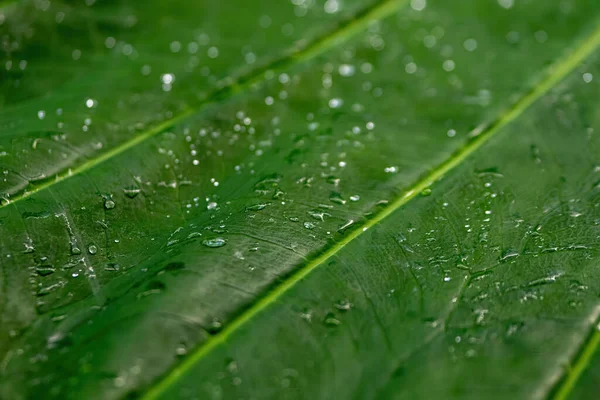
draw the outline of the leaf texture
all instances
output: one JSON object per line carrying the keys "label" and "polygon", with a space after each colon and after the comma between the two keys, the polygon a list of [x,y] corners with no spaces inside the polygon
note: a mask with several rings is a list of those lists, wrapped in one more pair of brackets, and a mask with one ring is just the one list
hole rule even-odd
{"label": "leaf texture", "polygon": [[538,398],[592,395],[599,289],[596,276],[599,228],[597,84],[600,35],[597,5],[592,1],[422,1],[328,2],[144,2],[25,2],[6,5],[2,11],[3,59],[0,122],[0,350],[1,396],[9,398],[411,398]]}

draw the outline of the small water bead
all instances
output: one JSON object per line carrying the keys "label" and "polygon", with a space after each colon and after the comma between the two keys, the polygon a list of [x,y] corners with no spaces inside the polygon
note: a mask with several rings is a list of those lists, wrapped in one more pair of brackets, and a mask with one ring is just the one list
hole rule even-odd
{"label": "small water bead", "polygon": [[227,242],[226,240],[220,237],[215,237],[217,238],[206,239],[202,241],[202,245],[203,245],[210,248],[217,248],[225,246]]}
{"label": "small water bead", "polygon": [[509,9],[513,7],[514,5],[514,0],[498,0],[498,4],[502,7],[506,9]]}
{"label": "small water bead", "polygon": [[181,43],[178,41],[172,41],[169,46],[171,51],[174,53],[176,53],[180,51],[182,46],[181,47]]}
{"label": "small water bead", "polygon": [[129,188],[124,188],[123,191],[124,193],[127,197],[132,199],[136,197],[141,191],[139,188],[133,187],[127,187]]}
{"label": "small water bead", "polygon": [[339,1],[337,0],[327,0],[324,5],[324,11],[329,14],[333,14],[339,11],[340,7]]}
{"label": "small water bead", "polygon": [[590,73],[584,73],[583,75],[583,79],[585,83],[590,83],[593,79],[593,75]]}
{"label": "small water bead", "polygon": [[218,208],[218,204],[215,202],[209,202],[207,205],[207,210],[214,210]]}
{"label": "small water bead", "polygon": [[355,67],[352,65],[347,64],[343,64],[339,66],[338,71],[339,74],[344,77],[350,77],[354,75],[355,73]]}
{"label": "small water bead", "polygon": [[219,55],[219,51],[217,47],[211,46],[207,51],[207,53],[208,57],[214,59],[218,57]]}
{"label": "small water bead", "polygon": [[163,84],[168,85],[174,83],[175,79],[175,75],[174,75],[170,73],[166,73],[166,74],[161,75],[161,80]]}
{"label": "small water bead", "polygon": [[37,113],[38,118],[41,120],[43,120],[44,119],[46,114],[44,110],[39,110]]}
{"label": "small water bead", "polygon": [[219,319],[215,318],[208,324],[207,329],[207,331],[211,334],[215,334],[222,330],[223,325],[221,321]]}
{"label": "small water bead", "polygon": [[412,9],[416,11],[421,11],[425,9],[427,4],[426,0],[411,0],[410,4]]}
{"label": "small water bead", "polygon": [[467,51],[472,52],[476,50],[477,48],[477,42],[475,39],[471,38],[468,38],[463,44],[464,47]]}
{"label": "small water bead", "polygon": [[36,268],[36,273],[41,276],[47,276],[55,272],[56,269],[53,267],[48,265],[44,265]]}
{"label": "small water bead", "polygon": [[442,66],[445,71],[450,72],[454,70],[455,68],[455,63],[454,61],[449,59],[450,60],[445,60]]}
{"label": "small water bead", "polygon": [[360,196],[358,195],[352,195],[351,197],[350,195],[350,200],[354,202],[356,202],[360,200]]}
{"label": "small water bead", "polygon": [[325,325],[331,327],[336,327],[340,325],[341,323],[342,322],[338,320],[333,313],[331,313],[331,312],[327,314],[323,322],[324,322]]}
{"label": "small water bead", "polygon": [[449,131],[448,129],[447,136],[450,137],[455,137],[456,135],[456,130],[452,129],[450,129]]}
{"label": "small water bead", "polygon": [[311,230],[315,228],[316,225],[310,222],[304,222],[303,226],[307,229]]}
{"label": "small water bead", "polygon": [[86,98],[85,104],[87,108],[92,108],[96,106],[97,106],[97,101],[93,99],[89,98],[87,100]]}
{"label": "small water bead", "polygon": [[343,100],[339,98],[334,98],[329,100],[329,107],[333,109],[340,108],[343,104]]}
{"label": "small water bead", "polygon": [[437,43],[437,39],[435,36],[431,35],[427,35],[423,40],[424,46],[428,48],[433,48]]}
{"label": "small water bead", "polygon": [[418,69],[416,63],[412,62],[409,62],[405,67],[405,69],[406,73],[410,74],[414,74],[417,70]]}
{"label": "small water bead", "polygon": [[265,209],[268,205],[269,207],[270,203],[261,203],[257,204],[249,206],[246,207],[246,211],[259,211]]}
{"label": "small water bead", "polygon": [[104,208],[108,210],[111,209],[115,208],[115,203],[114,201],[110,199],[106,199],[104,203]]}
{"label": "small water bead", "polygon": [[96,246],[94,245],[90,245],[88,248],[88,252],[93,255],[97,253],[98,250]]}

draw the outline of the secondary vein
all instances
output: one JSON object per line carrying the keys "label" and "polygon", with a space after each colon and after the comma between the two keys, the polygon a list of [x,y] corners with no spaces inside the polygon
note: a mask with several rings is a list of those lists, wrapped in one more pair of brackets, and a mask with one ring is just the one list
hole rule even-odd
{"label": "secondary vein", "polygon": [[512,106],[490,123],[477,128],[470,133],[471,140],[438,166],[413,184],[385,208],[362,226],[350,232],[335,244],[311,261],[305,264],[278,286],[257,301],[232,321],[220,332],[195,349],[190,355],[152,386],[142,398],[146,400],[159,398],[173,384],[215,348],[223,344],[242,326],[250,321],[318,267],[332,257],[367,230],[382,221],[460,164],[478,149],[494,137],[507,125],[516,119],[535,102],[560,82],[596,49],[600,44],[600,26],[598,26],[581,41],[566,57],[559,59],[543,72],[539,82],[516,101]]}
{"label": "secondary vein", "polygon": [[360,11],[350,19],[339,22],[335,29],[325,33],[308,42],[300,41],[288,49],[279,57],[265,62],[257,67],[232,79],[232,82],[210,94],[194,107],[185,109],[178,114],[102,154],[79,165],[56,174],[54,180],[50,180],[12,198],[0,198],[0,208],[21,200],[69,178],[83,173],[103,163],[112,159],[152,137],[171,128],[189,117],[200,113],[215,103],[228,99],[257,83],[262,82],[267,71],[279,71],[307,61],[340,44],[363,31],[366,26],[373,21],[387,17],[402,7],[409,0],[381,0],[375,4]]}

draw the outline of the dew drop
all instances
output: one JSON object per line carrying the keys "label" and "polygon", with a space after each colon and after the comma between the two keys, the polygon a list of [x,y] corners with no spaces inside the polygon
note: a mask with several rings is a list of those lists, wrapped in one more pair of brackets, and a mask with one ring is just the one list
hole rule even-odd
{"label": "dew drop", "polygon": [[202,241],[202,245],[203,245],[210,248],[217,248],[222,247],[226,245],[226,240],[222,238],[218,237],[214,238],[208,239],[206,239]]}
{"label": "dew drop", "polygon": [[41,276],[47,276],[55,272],[55,268],[51,266],[48,265],[44,265],[36,268],[36,273]]}
{"label": "dew drop", "polygon": [[124,189],[123,188],[124,193],[127,197],[132,199],[136,197],[141,191],[139,188],[135,187],[129,187]]}
{"label": "dew drop", "polygon": [[246,211],[258,211],[262,210],[271,204],[269,203],[261,203],[257,204],[249,206],[246,207]]}
{"label": "dew drop", "polygon": [[335,316],[334,314],[330,312],[330,313],[327,314],[323,322],[324,322],[325,325],[329,327],[336,327],[340,325],[341,323]]}
{"label": "dew drop", "polygon": [[88,252],[93,255],[96,254],[98,249],[97,248],[95,245],[90,245],[88,248]]}
{"label": "dew drop", "polygon": [[339,66],[338,71],[341,76],[346,77],[350,77],[354,75],[355,71],[355,67],[352,65],[347,64],[343,64]]}
{"label": "dew drop", "polygon": [[303,226],[307,229],[311,230],[315,228],[315,224],[314,224],[310,222],[304,222]]}
{"label": "dew drop", "polygon": [[339,98],[334,98],[329,100],[329,107],[333,109],[340,108],[343,104],[343,100]]}

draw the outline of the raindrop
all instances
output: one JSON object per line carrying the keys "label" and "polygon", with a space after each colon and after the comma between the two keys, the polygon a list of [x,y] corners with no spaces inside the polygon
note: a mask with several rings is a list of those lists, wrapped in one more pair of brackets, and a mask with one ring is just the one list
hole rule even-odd
{"label": "raindrop", "polygon": [[410,4],[412,9],[416,11],[421,11],[425,9],[426,7],[426,0],[411,0],[411,2]]}
{"label": "raindrop", "polygon": [[334,314],[330,312],[330,313],[327,314],[324,320],[324,324],[327,326],[332,327],[336,327],[340,325],[341,323],[335,316]]}
{"label": "raindrop", "polygon": [[332,192],[329,198],[330,201],[339,204],[343,205],[347,202],[346,201],[342,196],[341,194],[336,192]]}
{"label": "raindrop", "polygon": [[114,201],[110,199],[106,199],[104,203],[104,208],[108,210],[111,209],[113,209],[115,207],[115,203]]}
{"label": "raindrop", "polygon": [[314,224],[310,222],[304,222],[304,224],[303,224],[305,228],[311,230],[315,228],[315,224]]}
{"label": "raindrop", "polygon": [[132,199],[136,197],[141,191],[139,188],[135,187],[128,187],[124,189],[123,188],[124,193],[127,197]]}
{"label": "raindrop", "polygon": [[343,64],[339,66],[338,71],[341,76],[346,77],[350,77],[354,75],[355,71],[355,67],[352,65],[347,64]]}
{"label": "raindrop", "polygon": [[55,272],[55,268],[49,265],[44,265],[36,268],[36,273],[41,276],[46,276],[51,274]]}
{"label": "raindrop", "polygon": [[226,240],[222,238],[218,237],[216,238],[206,239],[202,241],[202,245],[212,248],[217,248],[222,247],[226,245]]}
{"label": "raindrop", "polygon": [[471,52],[477,49],[477,42],[475,39],[471,38],[465,41],[463,45],[466,50],[470,52]]}
{"label": "raindrop", "polygon": [[95,245],[90,245],[88,248],[88,252],[93,255],[96,254],[98,249],[97,248]]}
{"label": "raindrop", "polygon": [[339,98],[334,98],[329,100],[329,107],[334,109],[339,108],[343,105],[343,100]]}
{"label": "raindrop", "polygon": [[430,196],[432,194],[432,190],[430,188],[426,188],[422,190],[420,194],[422,195],[420,196]]}
{"label": "raindrop", "polygon": [[246,207],[246,211],[258,211],[262,210],[271,204],[269,203],[261,203]]}

